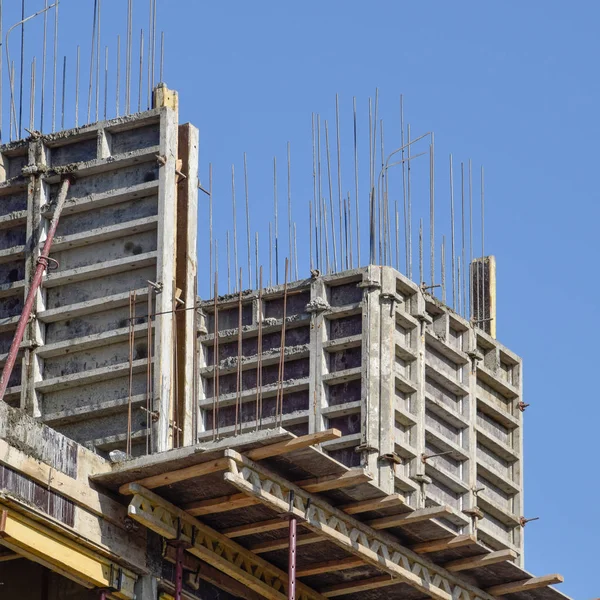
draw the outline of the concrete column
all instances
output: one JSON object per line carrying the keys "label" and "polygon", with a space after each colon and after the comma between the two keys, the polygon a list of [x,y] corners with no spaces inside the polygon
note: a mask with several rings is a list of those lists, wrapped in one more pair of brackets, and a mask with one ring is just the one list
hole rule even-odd
{"label": "concrete column", "polygon": [[135,600],[158,600],[158,582],[157,578],[151,575],[146,575],[144,576],[140,576],[134,588]]}
{"label": "concrete column", "polygon": [[176,228],[177,217],[176,180],[178,137],[178,111],[164,107],[161,111],[160,142],[161,165],[159,171],[159,190],[157,272],[163,274],[163,281],[158,282],[162,287],[162,291],[156,295],[155,312],[160,313],[155,320],[154,345],[154,389],[153,410],[158,413],[158,420],[154,426],[154,451],[160,452],[170,449],[173,444],[173,431],[171,425],[174,404],[173,389],[174,370],[173,347],[173,331],[174,323],[173,314],[175,278]]}
{"label": "concrete column", "polygon": [[419,331],[416,343],[416,347],[418,359],[415,367],[417,371],[415,379],[417,390],[415,397],[415,409],[416,423],[415,447],[417,454],[416,460],[411,461],[410,476],[419,486],[419,491],[414,508],[425,508],[426,486],[431,481],[429,477],[425,475],[425,465],[421,457],[426,453],[425,444],[425,383],[426,379],[425,360],[425,336],[427,326],[432,324],[432,319],[426,311],[424,292],[419,291],[413,298],[412,316],[419,320]]}
{"label": "concrete column", "polygon": [[363,313],[362,360],[363,370],[361,380],[362,421],[361,426],[361,442],[359,449],[362,453],[362,465],[373,475],[378,474],[380,431],[379,403],[380,389],[380,353],[381,349],[380,338],[380,313],[381,267],[370,265],[364,273],[363,280],[359,285],[364,288]]}
{"label": "concrete column", "polygon": [[394,470],[395,466],[395,412],[394,408],[395,400],[395,328],[397,302],[402,299],[396,294],[396,282],[395,271],[389,267],[382,270],[380,301],[380,374],[379,389],[380,393],[379,404],[380,431],[379,452],[379,485],[386,493],[391,494],[395,492]]}
{"label": "concrete column", "polygon": [[323,343],[327,338],[327,325],[324,313],[329,306],[327,299],[326,287],[323,279],[319,277],[311,283],[311,299],[306,311],[311,314],[310,337],[310,371],[311,375],[309,385],[309,425],[308,432],[313,433],[321,431],[325,428],[322,412],[327,403],[325,395],[324,384],[322,383],[323,375],[328,372],[323,349]]}

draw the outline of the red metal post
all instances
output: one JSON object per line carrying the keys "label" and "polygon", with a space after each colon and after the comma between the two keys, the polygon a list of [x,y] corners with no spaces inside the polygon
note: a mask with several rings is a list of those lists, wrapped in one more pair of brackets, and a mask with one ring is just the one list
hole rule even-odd
{"label": "red metal post", "polygon": [[174,600],[181,600],[182,596],[183,580],[184,549],[184,547],[182,544],[178,544],[176,547],[176,560],[175,583],[175,591]]}
{"label": "red metal post", "polygon": [[9,350],[6,362],[4,366],[0,380],[0,400],[3,400],[17,357],[17,356],[34,303],[37,291],[41,283],[43,275],[49,263],[48,257],[61,214],[71,182],[71,178],[65,178],[62,181],[56,206],[42,251],[40,255],[35,273],[28,291],[27,297],[19,320],[13,341]]}
{"label": "red metal post", "polygon": [[296,560],[297,538],[297,522],[296,517],[290,515],[289,522],[289,551],[288,574],[288,600],[296,600]]}

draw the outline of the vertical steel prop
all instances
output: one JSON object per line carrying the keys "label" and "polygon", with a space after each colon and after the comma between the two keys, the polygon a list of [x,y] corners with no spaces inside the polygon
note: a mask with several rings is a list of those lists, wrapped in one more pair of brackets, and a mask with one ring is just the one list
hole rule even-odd
{"label": "vertical steel prop", "polygon": [[0,400],[3,400],[16,361],[18,352],[31,314],[37,291],[41,284],[44,272],[52,260],[48,257],[70,186],[73,182],[72,176],[67,176],[62,180],[55,210],[50,224],[45,242],[37,265],[17,327],[14,339],[9,350],[6,362],[0,380]]}
{"label": "vertical steel prop", "polygon": [[175,582],[175,589],[174,600],[181,600],[182,596],[183,580],[184,549],[184,545],[178,544],[176,547],[176,559]]}
{"label": "vertical steel prop", "polygon": [[289,506],[289,547],[288,570],[288,600],[296,600],[296,561],[297,539],[297,520],[293,512],[294,504],[294,493],[291,489],[290,493]]}

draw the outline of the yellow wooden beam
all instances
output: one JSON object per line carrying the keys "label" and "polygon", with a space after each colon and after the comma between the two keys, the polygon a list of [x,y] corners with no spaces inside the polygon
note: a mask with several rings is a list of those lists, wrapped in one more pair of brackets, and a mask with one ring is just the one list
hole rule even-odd
{"label": "yellow wooden beam", "polygon": [[337,507],[346,513],[351,515],[397,507],[405,505],[405,498],[400,494],[393,494],[385,497],[361,501]]}
{"label": "yellow wooden beam", "polygon": [[0,537],[3,545],[33,561],[41,564],[90,588],[115,588],[121,579],[121,590],[112,593],[116,599],[134,600],[134,587],[137,577],[133,572],[122,568],[103,557],[95,554],[54,531],[44,527],[12,510],[2,509],[0,513]]}
{"label": "yellow wooden beam", "polygon": [[375,529],[387,529],[395,527],[400,527],[407,526],[434,518],[446,517],[453,514],[451,509],[446,506],[441,506],[437,507],[430,507],[416,510],[412,512],[406,513],[399,515],[393,515],[380,518],[366,522],[367,524]]}

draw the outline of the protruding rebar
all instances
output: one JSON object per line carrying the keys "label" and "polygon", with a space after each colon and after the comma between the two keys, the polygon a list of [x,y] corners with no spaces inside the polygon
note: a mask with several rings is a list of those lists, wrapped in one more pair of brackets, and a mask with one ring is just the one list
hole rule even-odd
{"label": "protruding rebar", "polygon": [[210,289],[213,289],[212,265],[213,251],[213,209],[212,186],[212,163],[209,163],[209,230],[209,266]]}
{"label": "protruding rebar", "polygon": [[343,202],[342,197],[342,182],[341,159],[340,127],[339,102],[339,97],[336,92],[336,138],[337,160],[337,173],[338,193],[339,215],[339,229],[340,251],[340,266],[343,268],[344,259],[341,257],[346,256],[346,268],[348,268],[347,259],[348,261],[348,249],[342,250],[343,231],[342,214],[343,210],[342,206]]}
{"label": "protruding rebar", "polygon": [[[232,204],[233,237],[234,261],[235,271],[234,269],[234,274],[237,274],[239,266],[238,259],[237,225],[237,210],[236,206],[235,183],[235,173],[234,166],[232,163],[231,172],[231,182]],[[237,288],[237,282],[236,285]]]}
{"label": "protruding rebar", "polygon": [[78,44],[77,48],[76,59],[76,71],[75,94],[75,127],[79,127],[79,105],[80,83],[80,47]]}
{"label": "protruding rebar", "polygon": [[101,46],[101,10],[102,0],[97,0],[98,2],[97,32],[96,43],[96,66],[95,89],[95,121],[99,121],[100,85],[100,72],[101,58],[100,54]]}
{"label": "protruding rebar", "polygon": [[30,117],[29,130],[32,131],[35,129],[35,104],[36,66],[36,57],[34,57],[31,64],[31,71],[30,94]]}
{"label": "protruding rebar", "polygon": [[435,295],[435,216],[434,184],[434,136],[432,132],[431,136],[430,151],[430,233],[430,283],[432,290],[432,295]]}
{"label": "protruding rebar", "polygon": [[165,39],[164,32],[165,31],[161,32],[161,40],[160,61],[160,82],[164,82],[164,59]]}
{"label": "protruding rebar", "polygon": [[248,176],[247,159],[245,151],[243,156],[244,162],[244,176],[245,198],[246,222],[247,246],[247,255],[248,277],[248,286],[251,287],[252,285],[251,251],[250,217],[249,204]]}
{"label": "protruding rebar", "polygon": [[357,265],[359,268],[361,265],[360,245],[361,247],[360,229],[359,193],[359,183],[358,160],[357,128],[357,121],[356,98],[353,98],[354,132],[354,164],[355,186],[355,199],[356,221],[356,243]]}
{"label": "protruding rebar", "polygon": [[[43,44],[42,62],[41,85],[40,92],[41,90],[40,120],[40,130],[43,134],[44,128],[45,96],[46,67],[47,57],[47,34],[48,12],[48,0],[45,0],[44,9],[43,39],[42,46]],[[2,71],[0,66],[0,81]],[[1,30],[1,23],[0,28]]]}
{"label": "protruding rebar", "polygon": [[411,133],[410,124],[407,124],[407,219],[408,223],[407,227],[408,237],[408,270],[407,274],[410,280],[412,277],[412,270],[413,266],[412,261],[412,254],[413,250],[412,245],[412,213],[411,190]]}
{"label": "protruding rebar", "polygon": [[294,258],[293,249],[294,251],[293,242],[292,219],[292,205],[291,182],[291,154],[290,141],[287,144],[287,181],[288,203],[288,254],[291,266],[290,269],[292,272]]}
{"label": "protruding rebar", "polygon": [[419,281],[421,286],[425,285],[424,284],[423,260],[423,222],[421,218],[419,221]]}
{"label": "protruding rebar", "polygon": [[273,158],[273,179],[274,201],[274,235],[275,267],[275,279],[277,286],[279,283],[279,253],[278,234],[279,230],[278,225],[278,207],[277,184],[277,166],[276,157]]}
{"label": "protruding rebar", "polygon": [[143,79],[143,74],[144,52],[144,32],[142,28],[140,31],[140,53],[139,76],[139,81],[138,88],[139,86],[138,95],[138,112],[141,112],[142,101]]}
{"label": "protruding rebar", "polygon": [[115,116],[118,117],[120,116],[120,89],[121,67],[121,39],[120,35],[117,35],[117,45],[116,68],[116,95]]}
{"label": "protruding rebar", "polygon": [[[325,119],[326,156],[328,176],[329,201],[330,209],[330,216],[331,232],[333,252],[333,270],[338,271],[337,251],[334,208],[333,200],[332,179],[331,168],[330,151],[328,127],[328,123]],[[340,242],[341,244],[341,237]]]}
{"label": "protruding rebar", "polygon": [[451,220],[451,266],[452,272],[451,276],[452,292],[452,305],[453,309],[456,309],[456,289],[455,266],[455,225],[454,204],[453,169],[453,163],[452,154],[450,154],[450,163],[449,167],[450,171],[450,198]]}
{"label": "protruding rebar", "polygon": [[61,109],[61,129],[64,130],[65,126],[65,107],[66,85],[67,56],[66,58],[66,54],[63,58],[62,88]]}
{"label": "protruding rebar", "polygon": [[226,232],[226,251],[227,273],[227,295],[231,294],[231,272],[230,249],[230,233],[228,229]]}
{"label": "protruding rebar", "polygon": [[95,42],[97,31],[98,0],[94,0],[94,11],[92,32],[90,56],[90,65],[89,78],[88,95],[87,118],[87,124],[91,123],[91,111],[93,87],[93,71],[94,67],[96,44]]}
{"label": "protruding rebar", "polygon": [[441,256],[441,275],[442,297],[442,302],[446,305],[446,271],[445,240],[445,235],[442,235]]}
{"label": "protruding rebar", "polygon": [[105,48],[105,62],[104,85],[104,104],[103,117],[105,121],[107,119],[108,101],[108,83],[109,61],[109,49],[107,45]]}
{"label": "protruding rebar", "polygon": [[486,304],[485,300],[488,295],[486,294],[485,289],[485,248],[484,244],[485,240],[485,208],[484,175],[484,169],[482,165],[480,178],[481,191],[481,268],[481,285],[479,294],[482,299],[482,304],[481,311],[478,316],[482,321],[481,324],[481,329],[487,332],[487,326],[489,322],[486,319]]}
{"label": "protruding rebar", "polygon": [[129,114],[131,109],[131,86],[132,54],[132,0],[128,0],[127,17],[127,27],[126,50],[126,73],[125,96],[125,114]]}
{"label": "protruding rebar", "polygon": [[23,106],[24,77],[25,57],[25,31],[24,27],[25,15],[25,0],[22,0],[21,13],[22,11],[21,20],[21,45],[20,68],[20,82],[19,105],[19,117],[18,121],[19,125],[19,133],[18,137],[22,139],[22,128]]}
{"label": "protruding rebar", "polygon": [[[468,172],[469,182],[469,259],[469,265],[473,264],[473,199],[472,192],[473,188],[472,183],[472,162],[469,158]],[[470,279],[469,284],[469,296],[470,318],[472,319],[474,315],[474,307],[472,282]],[[468,277],[465,262],[465,253],[463,249],[463,281]],[[466,292],[465,294],[465,304],[466,302]]]}
{"label": "protruding rebar", "polygon": [[58,39],[59,31],[59,2],[55,2],[54,39],[54,54],[53,61],[54,59],[53,72],[53,93],[52,116],[52,132],[55,132],[56,110],[57,77]]}

